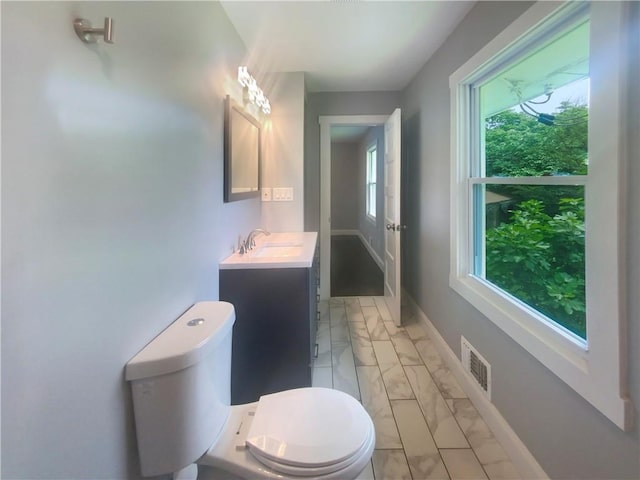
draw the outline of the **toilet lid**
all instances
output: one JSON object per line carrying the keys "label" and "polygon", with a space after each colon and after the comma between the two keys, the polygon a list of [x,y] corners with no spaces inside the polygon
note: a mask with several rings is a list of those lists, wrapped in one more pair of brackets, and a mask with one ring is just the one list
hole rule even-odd
{"label": "toilet lid", "polygon": [[246,443],[249,449],[257,456],[287,465],[313,468],[333,465],[348,460],[359,452],[372,437],[372,422],[362,405],[352,397],[340,391],[322,388],[301,388],[262,396],[259,401],[252,424],[248,433]]}

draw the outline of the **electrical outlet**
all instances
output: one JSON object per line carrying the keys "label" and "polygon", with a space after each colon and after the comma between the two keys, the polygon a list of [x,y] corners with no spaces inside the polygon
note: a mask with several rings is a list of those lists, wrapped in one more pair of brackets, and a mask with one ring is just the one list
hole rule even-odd
{"label": "electrical outlet", "polygon": [[261,190],[261,198],[263,202],[268,202],[272,201],[272,188],[268,187],[263,187]]}

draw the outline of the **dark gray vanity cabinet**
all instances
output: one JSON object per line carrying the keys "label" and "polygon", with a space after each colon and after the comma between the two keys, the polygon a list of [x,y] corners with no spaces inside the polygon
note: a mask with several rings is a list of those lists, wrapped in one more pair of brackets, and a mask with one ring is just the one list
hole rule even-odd
{"label": "dark gray vanity cabinet", "polygon": [[261,395],[311,385],[311,367],[315,351],[317,311],[317,260],[310,268],[220,269],[220,300],[231,302],[235,306],[236,317],[233,332],[231,382],[231,401],[233,405],[257,401]]}

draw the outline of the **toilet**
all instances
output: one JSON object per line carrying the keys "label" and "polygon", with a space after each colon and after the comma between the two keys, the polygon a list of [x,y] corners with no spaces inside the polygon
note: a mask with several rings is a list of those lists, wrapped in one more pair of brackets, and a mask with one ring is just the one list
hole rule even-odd
{"label": "toilet", "polygon": [[375,445],[375,430],[370,417],[359,402],[343,392],[324,388],[302,388],[264,395],[255,403],[230,406],[231,343],[235,312],[233,306],[226,302],[201,302],[194,305],[162,332],[126,364],[125,377],[131,384],[139,455],[143,477],[195,471],[194,464],[204,466],[245,479],[355,479],[369,462]]}

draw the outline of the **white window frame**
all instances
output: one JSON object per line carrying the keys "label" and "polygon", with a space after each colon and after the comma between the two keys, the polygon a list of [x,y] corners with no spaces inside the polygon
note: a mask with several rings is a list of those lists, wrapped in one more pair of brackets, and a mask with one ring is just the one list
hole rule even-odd
{"label": "white window frame", "polygon": [[[633,406],[627,394],[626,377],[626,343],[624,311],[624,262],[623,185],[620,179],[624,166],[626,70],[625,55],[630,55],[624,34],[624,5],[620,2],[568,2],[561,4],[543,1],[535,4],[453,74],[450,78],[451,104],[451,237],[450,286],[536,358],[623,430],[631,430]],[[473,141],[471,84],[526,52],[527,47],[584,9],[588,7],[590,18],[590,73],[591,89],[589,125],[589,183],[585,191],[586,255],[587,343],[548,321],[498,288],[473,274],[473,214],[471,164]]]}
{"label": "white window frame", "polygon": [[[377,147],[377,143],[374,143],[368,147],[366,151],[366,167],[365,190],[365,202],[366,214],[369,219],[375,222],[377,213]],[[375,151],[375,161],[373,167],[371,164],[371,154]],[[371,206],[372,201],[374,208],[375,214],[371,214]],[[376,179],[375,181],[371,181],[372,173],[373,173]],[[373,196],[370,191],[373,186]]]}

